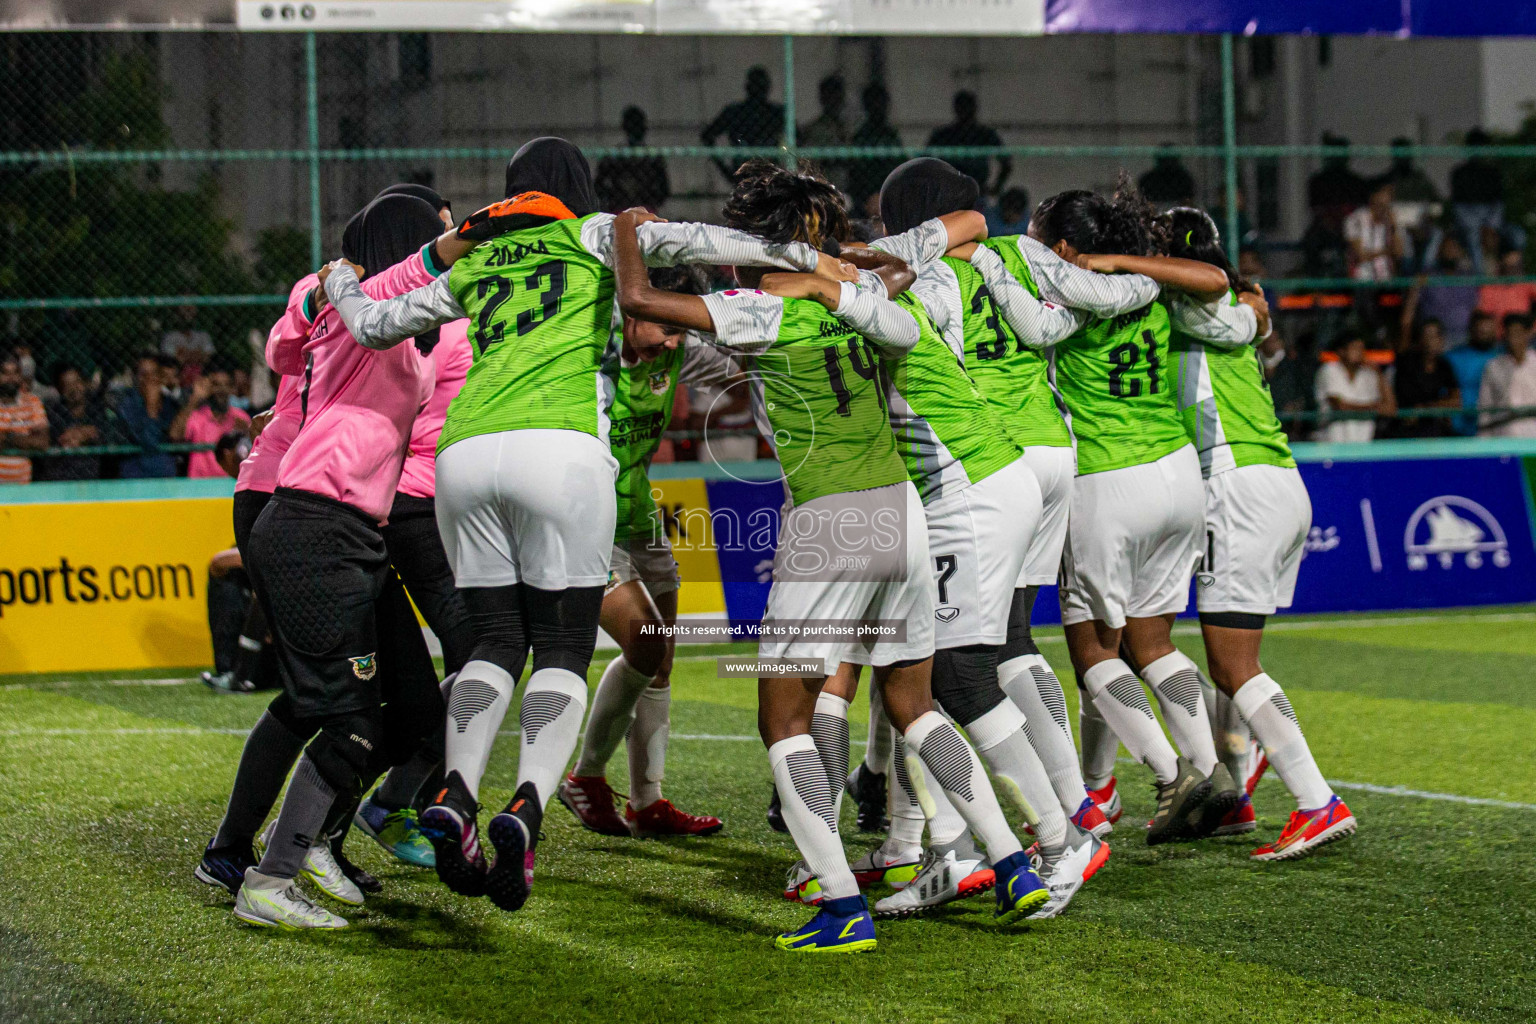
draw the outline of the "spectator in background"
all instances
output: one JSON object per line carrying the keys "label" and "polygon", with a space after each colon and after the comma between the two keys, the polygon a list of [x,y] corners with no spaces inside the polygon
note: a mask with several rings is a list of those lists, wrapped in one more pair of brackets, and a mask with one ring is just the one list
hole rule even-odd
{"label": "spectator in background", "polygon": [[[1492,260],[1485,257],[1490,235],[1496,237],[1504,222],[1504,196],[1502,172],[1496,161],[1475,153],[1469,159],[1453,168],[1450,178],[1450,202],[1453,215],[1469,248],[1474,274],[1484,274]],[[1477,148],[1488,146],[1493,140],[1482,128],[1472,128],[1465,137],[1465,146]]]}
{"label": "spectator in background", "polygon": [[[614,213],[638,206],[657,212],[670,196],[670,183],[665,160],[658,156],[608,156],[599,160],[594,178],[594,185],[604,211]],[[640,107],[631,105],[625,108],[621,115],[621,126],[626,138],[625,145],[632,148],[644,145],[648,127],[647,115]]]}
{"label": "spectator in background", "polygon": [[[1325,412],[1370,413],[1376,416],[1391,415],[1394,409],[1391,393],[1383,387],[1380,372],[1365,362],[1366,345],[1359,331],[1346,333],[1336,348],[1338,360],[1323,363],[1317,371],[1315,389],[1318,408]],[[1321,431],[1320,440],[1331,442],[1366,442],[1375,438],[1375,418],[1330,419]]]}
{"label": "spectator in background", "polygon": [[[797,128],[797,142],[799,146],[831,147],[848,145],[849,133],[843,119],[846,90],[843,76],[834,73],[822,79],[818,87],[818,98],[820,113],[816,119]],[[846,192],[849,186],[849,165],[841,159],[816,158],[810,162],[818,167],[825,177]]]}
{"label": "spectator in background", "polygon": [[1027,234],[1031,213],[1028,193],[1024,188],[1016,186],[1005,190],[997,200],[984,202],[986,220],[989,235],[994,237]]}
{"label": "spectator in background", "polygon": [[[1156,156],[1154,166],[1138,179],[1138,187],[1144,198],[1161,209],[1176,206],[1194,206],[1196,192],[1196,184],[1193,175],[1183,164],[1181,158],[1175,154],[1163,153]],[[1163,143],[1169,147],[1173,143]]]}
{"label": "spectator in background", "polygon": [[[169,433],[173,441],[197,444],[216,444],[227,432],[249,429],[250,416],[231,405],[231,373],[224,366],[210,366],[209,372],[195,381],[188,401],[171,425]],[[194,478],[218,477],[226,474],[212,451],[200,451],[190,454],[188,476]]]}
{"label": "spectator in background", "polygon": [[1298,424],[1293,420],[1296,415],[1307,411],[1312,391],[1312,378],[1295,351],[1288,346],[1278,331],[1273,332],[1258,345],[1258,354],[1275,409],[1289,435],[1299,433]]}
{"label": "spectator in background", "polygon": [[[713,146],[722,134],[726,137],[726,144],[732,146],[778,146],[782,136],[784,124],[783,106],[769,102],[768,97],[771,90],[771,77],[763,66],[753,66],[747,72],[744,85],[745,99],[727,105],[701,132],[701,140],[707,146]],[[735,168],[743,161],[727,162],[716,158],[715,163],[729,183],[734,183]]]}
{"label": "spectator in background", "polygon": [[[162,352],[157,357],[161,387],[166,396],[180,403],[183,392],[183,367],[177,358]],[[200,366],[195,369],[200,374]],[[191,378],[195,379],[196,373]]]}
{"label": "spectator in background", "polygon": [[1393,208],[1393,186],[1391,180],[1383,177],[1371,185],[1367,204],[1354,210],[1344,221],[1343,232],[1349,255],[1350,276],[1358,280],[1383,281],[1395,276],[1398,263],[1404,254],[1405,238],[1396,221]]}
{"label": "spectator in background", "polygon": [[1499,327],[1492,317],[1482,312],[1474,312],[1471,319],[1467,345],[1447,352],[1446,357],[1456,375],[1462,398],[1462,407],[1466,414],[1454,420],[1457,434],[1471,435],[1477,432],[1477,420],[1475,414],[1483,371],[1497,353]]}
{"label": "spectator in background", "polygon": [[[51,446],[64,449],[114,444],[118,439],[113,416],[91,389],[80,369],[71,363],[59,363],[53,369],[52,375],[60,396],[46,406]],[[92,454],[49,459],[43,468],[45,478],[53,480],[85,480],[101,478],[101,458]]]}
{"label": "spectator in background", "polygon": [[1472,315],[1478,305],[1479,289],[1472,285],[1453,285],[1438,279],[1466,274],[1471,269],[1463,245],[1455,235],[1444,235],[1431,258],[1431,265],[1422,270],[1408,294],[1404,304],[1401,328],[1404,336],[1410,336],[1415,318],[1434,319],[1441,323],[1446,349],[1453,350],[1467,344]]}
{"label": "spectator in background", "polygon": [[[1479,410],[1519,408],[1536,408],[1536,358],[1529,351],[1533,318],[1528,314],[1511,314],[1505,318],[1505,351],[1491,359],[1483,371],[1477,404]],[[1536,438],[1536,413],[1516,414],[1482,411],[1479,420],[1479,434],[1483,436]]]}
{"label": "spectator in background", "polygon": [[196,327],[197,310],[196,306],[182,306],[177,309],[178,325],[162,334],[160,345],[161,354],[176,360],[179,372],[185,367],[191,376],[195,376],[214,354],[215,349],[210,334]]}
{"label": "spectator in background", "polygon": [[[1444,355],[1445,343],[1440,322],[1432,317],[1419,321],[1413,344],[1402,351],[1396,361],[1393,387],[1398,408],[1404,411],[1415,409],[1458,409],[1462,402],[1459,383],[1451,365]],[[1396,422],[1394,433],[1399,436],[1416,437],[1448,436],[1453,433],[1452,423],[1448,417],[1406,417]]]}
{"label": "spectator in background", "polygon": [[[976,95],[968,90],[961,90],[954,95],[952,109],[956,120],[934,130],[928,140],[929,147],[1000,147],[1004,143],[995,129],[980,124],[977,119],[978,107]],[[946,158],[952,166],[976,180],[984,195],[999,195],[1012,171],[1011,157],[997,157],[998,171],[995,181],[990,177],[990,159],[983,157],[961,158]]]}
{"label": "spectator in background", "polygon": [[1406,151],[1414,144],[1409,138],[1399,136],[1390,142],[1394,151],[1391,165],[1386,176],[1394,185],[1396,202],[1403,204],[1434,204],[1440,201],[1438,190],[1424,171],[1415,164],[1412,154]]}
{"label": "spectator in background", "polygon": [[[903,144],[899,134],[889,122],[889,94],[881,82],[870,82],[860,96],[865,118],[850,138],[853,145],[863,147],[898,147]],[[852,160],[850,168],[850,193],[855,211],[863,211],[872,218],[878,218],[877,204],[870,203],[872,198],[877,200],[879,191],[890,172],[902,162],[900,157],[880,157]],[[873,213],[868,209],[872,204],[876,207]]]}
{"label": "spectator in background", "polygon": [[252,407],[250,397],[251,385],[251,379],[249,371],[243,366],[235,366],[231,373],[232,388],[231,403],[234,407],[250,415]]}
{"label": "spectator in background", "polygon": [[[1483,284],[1478,293],[1478,309],[1489,314],[1499,324],[1506,324],[1509,314],[1530,314],[1536,295],[1536,283]],[[1500,252],[1498,267],[1494,272],[1501,276],[1520,276],[1524,274],[1524,257],[1522,249],[1506,244]]]}
{"label": "spectator in background", "polygon": [[144,353],[136,362],[134,372],[134,387],[120,397],[116,410],[126,441],[144,448],[143,454],[122,459],[119,469],[122,478],[148,478],[171,477],[176,476],[176,458],[171,454],[156,449],[169,440],[170,430],[180,411],[180,403],[163,389],[163,369],[155,353]]}
{"label": "spectator in background", "polygon": [[[1346,154],[1324,156],[1321,169],[1308,179],[1308,203],[1314,214],[1323,213],[1335,223],[1342,224],[1344,217],[1367,200],[1367,183],[1350,166],[1350,156]],[[1346,147],[1350,144],[1347,138],[1324,132],[1321,141],[1322,145],[1332,147]]]}
{"label": "spectator in background", "polygon": [[[0,449],[42,450],[48,447],[48,422],[42,401],[26,388],[20,358],[12,351],[0,352]],[[0,456],[0,484],[29,484],[32,479],[33,466],[30,458],[23,456]]]}

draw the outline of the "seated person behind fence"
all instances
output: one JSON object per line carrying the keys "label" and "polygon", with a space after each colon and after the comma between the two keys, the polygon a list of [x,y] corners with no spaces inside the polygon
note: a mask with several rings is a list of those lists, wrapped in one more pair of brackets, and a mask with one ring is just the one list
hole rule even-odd
{"label": "seated person behind fence", "polygon": [[[1489,361],[1483,372],[1478,400],[1478,410],[1523,409],[1536,409],[1536,356],[1529,352],[1533,318],[1528,314],[1511,314],[1505,317],[1505,351]],[[1516,413],[1482,411],[1480,415],[1480,436],[1536,438],[1536,412]]]}
{"label": "seated person behind fence", "polygon": [[1478,304],[1479,290],[1478,286],[1449,284],[1443,279],[1470,273],[1470,263],[1460,239],[1453,234],[1444,234],[1426,255],[1428,266],[1423,266],[1404,303],[1401,323],[1406,335],[1417,317],[1432,318],[1440,321],[1447,350],[1453,350],[1467,344],[1472,315]]}
{"label": "seated person behind fence", "polygon": [[1349,251],[1350,275],[1358,280],[1385,280],[1394,276],[1405,251],[1406,236],[1397,223],[1393,207],[1394,187],[1390,178],[1381,178],[1371,183],[1368,203],[1353,211],[1344,221],[1343,232]]}
{"label": "seated person behind fence", "polygon": [[1321,363],[1317,373],[1315,387],[1318,407],[1325,413],[1372,413],[1371,417],[1351,418],[1334,418],[1328,421],[1319,434],[1319,440],[1330,442],[1363,442],[1373,440],[1375,433],[1375,416],[1390,416],[1396,410],[1390,391],[1383,387],[1380,372],[1365,362],[1365,343],[1358,330],[1345,334],[1336,346],[1338,360]]}
{"label": "seated person behind fence", "polygon": [[[1478,294],[1478,309],[1491,315],[1498,324],[1505,324],[1508,314],[1530,314],[1533,310],[1533,302],[1536,298],[1536,283],[1522,282],[1516,283],[1482,285]],[[1501,276],[1514,277],[1525,275],[1523,249],[1507,240],[1500,249],[1498,266],[1489,271]]]}
{"label": "seated person behind fence", "polygon": [[[1440,321],[1427,317],[1419,323],[1412,344],[1403,350],[1397,358],[1393,386],[1397,405],[1405,414],[1412,409],[1451,410],[1461,408],[1461,393],[1455,372],[1444,354],[1445,344]],[[1415,437],[1450,436],[1454,431],[1450,417],[1417,417],[1405,415],[1395,425],[1393,432],[1396,436]]]}
{"label": "seated person behind fence", "polygon": [[[51,447],[67,449],[107,445],[121,443],[116,417],[95,392],[80,369],[72,363],[61,361],[52,368],[51,379],[60,396],[46,406]],[[101,479],[101,457],[93,455],[50,457],[41,465],[39,477],[52,480]]]}
{"label": "seated person behind fence", "polygon": [[1462,408],[1469,414],[1455,418],[1454,429],[1458,435],[1471,435],[1477,433],[1477,418],[1475,414],[1483,372],[1488,363],[1498,355],[1499,326],[1488,313],[1476,312],[1471,317],[1468,343],[1447,353],[1446,357],[1456,375],[1462,398]]}
{"label": "seated person behind fence", "polygon": [[[230,431],[248,431],[250,421],[248,414],[232,405],[232,377],[228,367],[212,364],[207,373],[194,382],[187,403],[170,427],[171,440],[199,444],[213,444]],[[212,451],[200,451],[191,453],[187,475],[192,478],[218,477],[225,474]]]}
{"label": "seated person behind fence", "polygon": [[175,455],[158,450],[160,446],[170,440],[170,429],[181,410],[181,404],[164,390],[164,374],[157,353],[145,352],[136,359],[133,374],[134,386],[120,395],[116,409],[126,442],[143,448],[142,454],[122,459],[119,470],[122,478],[155,478],[176,476]]}
{"label": "seated person behind fence", "polygon": [[[47,418],[41,399],[26,389],[20,359],[13,351],[0,351],[0,449],[42,450],[48,446]],[[23,456],[0,456],[0,484],[26,484],[32,481],[32,460]]]}
{"label": "seated person behind fence", "polygon": [[1028,193],[1024,188],[1015,186],[1007,189],[994,201],[984,202],[984,210],[989,236],[1018,235],[1027,234],[1031,213]]}

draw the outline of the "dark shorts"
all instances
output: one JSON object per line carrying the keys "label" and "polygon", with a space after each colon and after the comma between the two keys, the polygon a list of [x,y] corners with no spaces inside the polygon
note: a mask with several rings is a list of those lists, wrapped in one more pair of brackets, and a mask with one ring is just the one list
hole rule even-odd
{"label": "dark shorts", "polygon": [[442,645],[445,673],[456,673],[469,658],[473,648],[473,634],[469,626],[468,613],[454,579],[437,526],[434,499],[396,494],[386,527],[382,531],[390,560],[419,611]]}
{"label": "dark shorts", "polygon": [[278,644],[278,661],[283,684],[297,714],[304,717],[332,715],[379,706],[382,698],[375,606],[385,587],[389,565],[382,535],[373,520],[356,508],[323,496],[279,488],[252,529],[247,566]]}
{"label": "dark shorts", "polygon": [[241,552],[243,560],[249,554],[251,531],[260,515],[272,498],[271,492],[248,489],[235,492],[233,500],[233,525],[236,549]]}

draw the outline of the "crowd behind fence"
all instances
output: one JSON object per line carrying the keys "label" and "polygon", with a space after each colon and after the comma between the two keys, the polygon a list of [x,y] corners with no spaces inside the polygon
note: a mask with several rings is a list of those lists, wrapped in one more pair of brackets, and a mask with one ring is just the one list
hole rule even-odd
{"label": "crowd behind fence", "polygon": [[[797,97],[793,40],[756,40],[729,93],[695,97],[685,108],[704,112],[690,123],[665,91],[624,105],[614,125],[567,113],[556,87],[532,80],[527,96],[545,97],[551,109],[493,138],[502,98],[476,74],[435,72],[425,36],[392,36],[387,82],[348,68],[369,66],[379,38],[288,36],[261,39],[261,60],[230,60],[231,35],[163,37],[74,33],[1,36],[0,77],[0,352],[0,480],[220,474],[217,444],[239,453],[234,440],[275,397],[261,345],[293,282],[337,250],[342,223],[382,186],[401,179],[430,184],[453,200],[459,216],[501,195],[500,167],[525,137],[555,131],[577,139],[589,155],[604,208],[649,207],[668,217],[716,220],[734,167],[752,155],[815,165],[845,191],[861,237],[879,236],[878,187],[895,164],[919,153],[944,157],[979,180],[991,233],[1024,232],[1043,179],[1058,182],[1080,167],[1083,187],[1109,187],[1122,166],[1156,206],[1199,205],[1211,211],[1245,275],[1267,288],[1277,328],[1258,355],[1284,425],[1292,438],[1339,440],[1480,433],[1536,437],[1536,360],[1527,355],[1536,282],[1526,263],[1526,234],[1536,213],[1536,125],[1497,139],[1469,124],[1457,145],[1354,146],[1331,134],[1308,146],[1238,144],[1230,39],[1220,49],[1221,111],[1189,144],[1017,144],[987,118],[999,98],[960,87],[948,97],[948,120],[913,126],[892,112],[914,102],[874,70],[859,77],[834,66]],[[749,458],[764,454],[743,409],[709,410],[714,396],[684,392],[662,458]],[[1277,228],[1263,186],[1276,160],[1309,160],[1305,230],[1291,238]],[[202,71],[196,87],[164,72],[183,53]]]}

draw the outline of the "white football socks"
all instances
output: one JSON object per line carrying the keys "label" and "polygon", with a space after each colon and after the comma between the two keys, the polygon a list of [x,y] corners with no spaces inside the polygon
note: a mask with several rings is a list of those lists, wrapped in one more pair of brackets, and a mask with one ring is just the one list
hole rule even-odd
{"label": "white football socks", "polygon": [[834,820],[839,820],[840,811],[850,758],[850,742],[848,716],[849,701],[825,691],[819,695],[814,708],[810,730],[825,769],[833,806]]}
{"label": "white football socks", "polygon": [[868,739],[863,762],[866,771],[886,775],[891,758],[895,733],[886,715],[879,687],[871,684],[869,691]]}
{"label": "white football socks", "polygon": [[644,689],[636,703],[634,716],[627,738],[629,771],[630,805],[638,811],[661,799],[667,746],[669,741],[670,687],[652,687]]}
{"label": "white football socks", "polygon": [[516,681],[508,672],[491,662],[474,660],[465,665],[454,682],[447,711],[444,773],[458,772],[472,796],[478,799],[478,788],[500,727],[509,707]]}
{"label": "white football socks", "polygon": [[[888,836],[891,843],[906,849],[920,849],[926,818],[917,790],[910,775],[913,765],[922,765],[915,755],[910,756],[905,744],[899,736],[893,736],[891,755],[890,784],[888,788],[888,809],[891,821]],[[894,727],[887,727],[894,734]]]}
{"label": "white football socks", "polygon": [[998,786],[1018,804],[1043,847],[1059,846],[1065,839],[1066,819],[1044,767],[1024,731],[1025,715],[1009,700],[1002,700],[998,705],[967,725],[966,729],[978,753],[992,771]]}
{"label": "white football socks", "polygon": [[593,697],[583,739],[581,753],[573,772],[578,777],[603,776],[613,754],[629,729],[634,715],[636,703],[653,678],[636,671],[621,654],[605,667]]}
{"label": "white football socks", "polygon": [[1179,751],[1204,775],[1209,776],[1217,764],[1216,750],[1202,691],[1199,671],[1194,662],[1181,652],[1174,651],[1146,665],[1140,675],[1157,696],[1167,726]]}
{"label": "white football socks", "polygon": [[1200,678],[1218,758],[1226,766],[1239,786],[1245,785],[1248,771],[1248,753],[1252,734],[1248,725],[1238,712],[1232,699],[1214,685],[1205,674],[1201,673]]}
{"label": "white football socks", "polygon": [[1026,734],[1051,783],[1058,803],[1067,815],[1075,814],[1085,798],[1085,787],[1068,718],[1065,698],[1060,682],[1042,655],[1032,654],[1011,659],[999,666],[998,672],[1000,685],[1009,698],[1024,713]]}
{"label": "white football socks", "polygon": [[837,826],[832,796],[828,789],[827,773],[814,741],[809,734],[796,734],[769,746],[768,753],[786,824],[804,860],[818,879],[825,897],[832,899],[856,895],[859,888],[847,864]]}
{"label": "white football socks", "polygon": [[1082,772],[1085,786],[1095,790],[1102,789],[1114,776],[1120,741],[1097,707],[1092,696],[1083,685],[1079,685],[1079,728],[1082,746],[1081,755]]}
{"label": "white football socks", "polygon": [[904,733],[904,740],[917,752],[939,786],[955,805],[971,831],[981,839],[991,860],[997,862],[1022,850],[1022,846],[1007,824],[989,780],[975,752],[953,725],[934,710],[920,716]]}
{"label": "white football socks", "polygon": [[1270,762],[1297,802],[1299,809],[1314,810],[1325,806],[1334,795],[1317,766],[1288,699],[1277,683],[1264,672],[1242,684],[1232,700],[1265,750]]}
{"label": "white football socks", "polygon": [[[521,747],[518,767],[517,788],[525,782],[533,783],[542,806],[548,802],[565,771],[579,737],[588,693],[585,679],[566,669],[544,668],[533,672],[525,689],[520,711]],[[463,675],[455,685],[455,695],[463,683]]]}
{"label": "white football socks", "polygon": [[1159,727],[1141,682],[1124,661],[1117,658],[1095,664],[1083,674],[1083,682],[1099,712],[1133,757],[1150,768],[1161,785],[1171,782],[1177,777],[1177,754]]}

